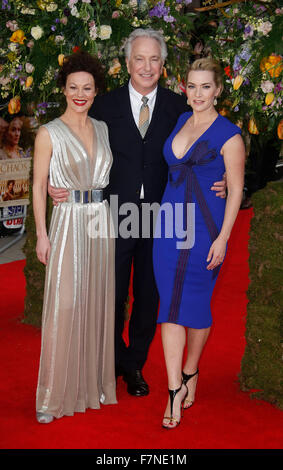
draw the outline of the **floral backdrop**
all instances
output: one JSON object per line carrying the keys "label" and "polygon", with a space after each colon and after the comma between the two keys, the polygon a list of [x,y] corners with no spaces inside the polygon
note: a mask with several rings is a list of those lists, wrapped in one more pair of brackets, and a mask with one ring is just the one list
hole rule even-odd
{"label": "floral backdrop", "polygon": [[219,111],[241,126],[245,132],[256,135],[260,134],[266,136],[275,135],[279,143],[283,133],[282,108],[282,74],[283,70],[282,55],[282,19],[283,9],[280,1],[215,1],[193,2],[189,0],[37,0],[0,0],[1,15],[0,24],[0,104],[2,116],[22,112],[27,115],[32,115],[42,121],[59,112],[62,95],[56,84],[56,77],[64,57],[80,48],[97,54],[104,64],[108,90],[124,84],[128,77],[125,65],[123,47],[125,39],[134,28],[141,27],[152,27],[163,31],[168,47],[168,57],[163,72],[162,83],[180,94],[184,92],[184,82],[187,63],[195,58],[210,54],[217,58],[223,66],[225,81],[225,90],[218,104]]}

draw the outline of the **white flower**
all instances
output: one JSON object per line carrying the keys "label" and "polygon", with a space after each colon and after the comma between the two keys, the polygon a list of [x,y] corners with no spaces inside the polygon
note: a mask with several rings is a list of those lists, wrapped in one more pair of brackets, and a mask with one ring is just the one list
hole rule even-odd
{"label": "white flower", "polygon": [[98,36],[101,40],[105,40],[110,38],[112,31],[112,30],[111,26],[107,25],[102,25],[100,28]]}
{"label": "white flower", "polygon": [[64,36],[62,35],[56,35],[55,38],[55,43],[58,44],[63,43],[64,41]]}
{"label": "white flower", "polygon": [[34,69],[34,66],[30,63],[27,62],[25,66],[26,72],[30,74],[33,73]]}
{"label": "white flower", "polygon": [[136,9],[138,5],[138,4],[137,0],[130,0],[129,5],[132,7],[130,8]]}
{"label": "white flower", "polygon": [[73,6],[79,1],[77,0],[69,0],[68,5],[69,8],[73,8]]}
{"label": "white flower", "polygon": [[56,9],[57,11],[58,5],[55,3],[53,2],[49,4],[46,7],[46,11],[51,12],[55,11]]}
{"label": "white flower", "polygon": [[265,21],[267,22],[263,22],[258,28],[258,31],[263,33],[262,34],[265,36],[269,34],[268,33],[272,30],[272,23],[268,21]]}
{"label": "white flower", "polygon": [[9,50],[13,51],[11,52],[15,52],[17,51],[18,45],[15,43],[10,43],[8,46]]}
{"label": "white flower", "polygon": [[71,10],[71,15],[77,17],[81,16],[80,15],[78,11],[76,6],[73,6]]}
{"label": "white flower", "polygon": [[34,39],[37,40],[41,38],[43,34],[44,33],[42,28],[40,26],[36,26],[31,28],[31,34]]}
{"label": "white flower", "polygon": [[36,10],[35,9],[27,8],[22,8],[21,11],[22,14],[26,14],[35,15]]}
{"label": "white flower", "polygon": [[97,29],[96,25],[94,21],[93,21],[89,23],[89,34],[91,39],[94,40],[97,38]]}
{"label": "white flower", "polygon": [[268,93],[272,92],[272,91],[274,87],[274,83],[268,80],[261,83],[261,88],[264,93]]}

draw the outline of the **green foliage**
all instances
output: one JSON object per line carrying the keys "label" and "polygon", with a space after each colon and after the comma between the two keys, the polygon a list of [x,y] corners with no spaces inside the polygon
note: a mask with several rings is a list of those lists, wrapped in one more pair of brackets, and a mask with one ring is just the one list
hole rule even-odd
{"label": "green foliage", "polygon": [[247,309],[246,336],[246,347],[242,362],[240,381],[243,390],[252,390],[254,396],[270,402],[283,409],[283,363],[282,359],[283,335],[283,316],[282,312],[283,298],[282,277],[283,279],[282,258],[283,251],[282,246],[283,238],[282,234],[283,216],[283,181],[268,183],[267,187],[253,195],[254,216],[251,222],[251,228],[249,246],[250,285],[247,292],[249,301]]}

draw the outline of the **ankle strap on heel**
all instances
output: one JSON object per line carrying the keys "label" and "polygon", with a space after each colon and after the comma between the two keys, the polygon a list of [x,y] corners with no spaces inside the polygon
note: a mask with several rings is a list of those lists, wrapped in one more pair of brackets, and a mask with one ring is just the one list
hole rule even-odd
{"label": "ankle strap on heel", "polygon": [[197,369],[197,371],[195,373],[191,374],[187,374],[182,371],[183,383],[185,386],[189,380],[193,377],[199,373],[199,369]]}

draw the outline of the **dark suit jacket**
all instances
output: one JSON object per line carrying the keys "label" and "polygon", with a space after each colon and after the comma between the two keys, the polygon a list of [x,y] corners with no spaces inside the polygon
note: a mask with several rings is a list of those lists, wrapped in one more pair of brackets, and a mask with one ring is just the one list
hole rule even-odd
{"label": "dark suit jacket", "polygon": [[163,155],[163,144],[173,129],[180,114],[188,110],[185,97],[177,94],[158,85],[155,105],[150,125],[143,140],[136,125],[132,114],[128,86],[126,85],[101,96],[97,96],[89,114],[96,119],[104,121],[108,125],[110,143],[113,156],[113,164],[110,174],[110,180],[108,188],[109,194],[119,194],[119,205],[125,202],[139,203],[140,190],[143,183],[145,197],[143,202],[160,202],[166,185],[168,174],[168,168]]}

